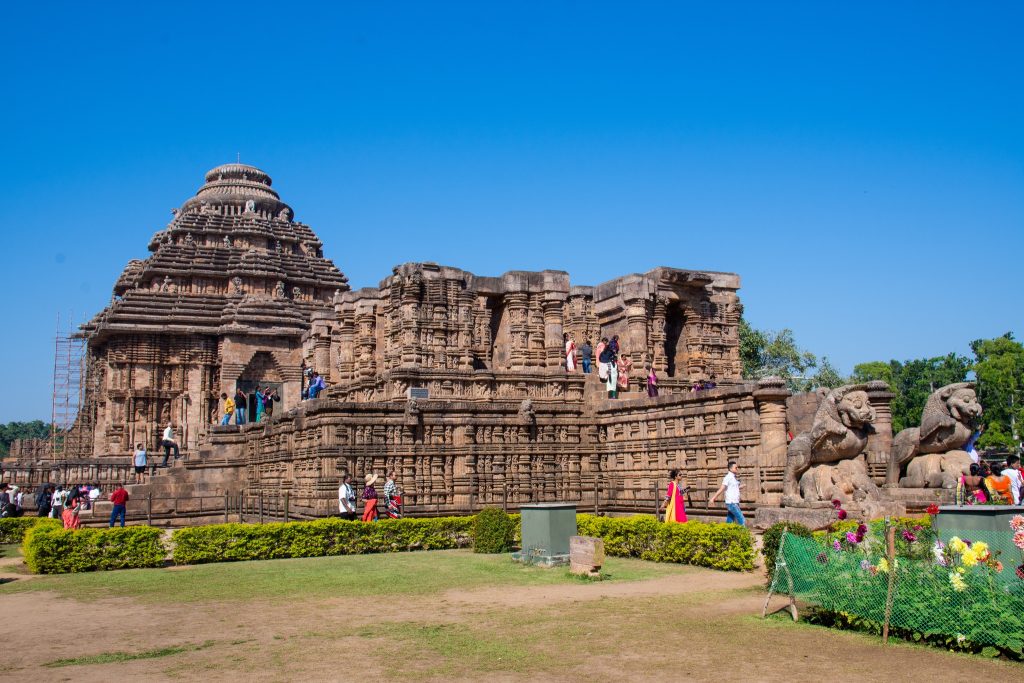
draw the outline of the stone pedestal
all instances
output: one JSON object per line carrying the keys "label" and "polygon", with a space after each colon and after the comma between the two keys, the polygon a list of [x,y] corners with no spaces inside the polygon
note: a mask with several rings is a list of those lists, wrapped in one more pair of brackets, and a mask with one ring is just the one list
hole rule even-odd
{"label": "stone pedestal", "polygon": [[548,567],[569,564],[570,538],[577,534],[576,516],[576,505],[572,503],[540,503],[521,506],[522,547],[520,551],[511,555],[515,561]]}

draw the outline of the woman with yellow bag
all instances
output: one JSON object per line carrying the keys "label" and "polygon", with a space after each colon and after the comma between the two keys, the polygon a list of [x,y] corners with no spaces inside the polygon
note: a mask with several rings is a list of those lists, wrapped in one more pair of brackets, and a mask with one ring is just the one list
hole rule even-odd
{"label": "woman with yellow bag", "polygon": [[682,523],[687,521],[687,517],[685,509],[685,505],[683,496],[690,488],[684,484],[684,475],[683,470],[673,469],[669,471],[670,479],[667,490],[664,506],[666,523]]}

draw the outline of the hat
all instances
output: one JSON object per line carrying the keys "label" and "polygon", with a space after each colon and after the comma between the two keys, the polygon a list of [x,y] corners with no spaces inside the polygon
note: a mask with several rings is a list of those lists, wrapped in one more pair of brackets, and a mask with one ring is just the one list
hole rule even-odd
{"label": "hat", "polygon": [[367,474],[364,478],[366,486],[370,486],[378,479],[378,475],[374,474]]}

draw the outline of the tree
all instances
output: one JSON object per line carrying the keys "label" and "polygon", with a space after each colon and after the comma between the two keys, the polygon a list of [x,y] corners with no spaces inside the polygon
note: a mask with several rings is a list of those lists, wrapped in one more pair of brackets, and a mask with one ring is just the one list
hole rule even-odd
{"label": "tree", "polygon": [[908,360],[902,363],[893,359],[889,362],[875,361],[859,364],[854,367],[853,381],[860,382],[879,380],[886,382],[895,394],[891,404],[893,432],[897,433],[903,429],[919,425],[923,408],[930,394],[944,385],[964,381],[971,367],[970,358],[951,353],[946,356],[927,359]]}
{"label": "tree", "polygon": [[[819,386],[835,387],[846,381],[824,357],[820,368],[816,355],[799,347],[791,330],[769,331],[756,330],[741,317],[739,329],[741,359],[744,379],[759,379],[772,375],[782,377],[792,391],[808,391]],[[810,374],[817,367],[818,373]]]}
{"label": "tree", "polygon": [[10,451],[10,446],[13,441],[17,439],[46,438],[50,437],[51,425],[40,420],[36,420],[29,422],[11,422],[4,424],[0,424],[0,457],[8,455]]}
{"label": "tree", "polygon": [[819,387],[835,388],[848,383],[849,379],[841,375],[838,371],[830,362],[827,356],[823,356],[818,367],[818,370],[812,378],[812,384],[814,388]]}
{"label": "tree", "polygon": [[983,421],[987,429],[978,443],[985,448],[1000,447],[1013,450],[1019,447],[1021,425],[1024,420],[1024,345],[1014,339],[1011,332],[989,340],[976,340],[970,344],[975,356],[974,370],[977,382],[977,392],[984,411]]}

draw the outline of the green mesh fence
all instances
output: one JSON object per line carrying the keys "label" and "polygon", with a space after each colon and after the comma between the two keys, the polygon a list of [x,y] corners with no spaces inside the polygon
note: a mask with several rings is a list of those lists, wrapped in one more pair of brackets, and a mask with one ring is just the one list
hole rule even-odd
{"label": "green mesh fence", "polygon": [[[1024,582],[1015,571],[1022,561],[1020,552],[1012,543],[1012,533],[971,532],[970,545],[953,543],[936,550],[933,537],[902,545],[909,556],[897,557],[893,568],[885,558],[883,538],[867,538],[861,543],[849,543],[839,534],[810,539],[785,534],[773,582],[774,591],[787,594],[791,577],[795,595],[830,612],[883,624],[890,576],[893,571],[893,601],[889,625],[928,638],[939,636],[1019,654],[1024,650]],[[839,540],[840,550],[832,547]]]}

